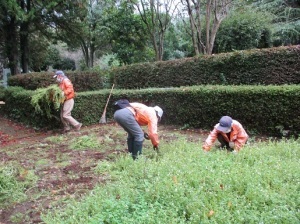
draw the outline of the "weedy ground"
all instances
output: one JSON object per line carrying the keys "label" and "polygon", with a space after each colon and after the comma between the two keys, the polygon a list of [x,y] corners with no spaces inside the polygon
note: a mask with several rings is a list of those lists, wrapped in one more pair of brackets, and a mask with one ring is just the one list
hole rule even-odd
{"label": "weedy ground", "polygon": [[128,223],[299,223],[299,183],[300,179],[299,168],[300,140],[285,140],[277,141],[263,137],[252,137],[248,145],[237,155],[219,150],[215,147],[211,152],[205,153],[200,149],[209,132],[201,130],[181,130],[177,127],[159,126],[160,153],[153,151],[150,141],[144,141],[143,155],[135,162],[127,153],[126,134],[115,122],[84,127],[78,132],[73,131],[66,134],[60,134],[58,130],[46,132],[38,132],[0,117],[0,140],[1,144],[0,155],[0,223]]}
{"label": "weedy ground", "polygon": [[[108,179],[108,175],[95,172],[95,167],[103,161],[113,162],[121,155],[127,155],[126,134],[122,128],[113,122],[85,127],[78,132],[74,131],[62,135],[60,130],[54,130],[46,132],[38,131],[14,122],[4,118],[0,117],[0,215],[0,223],[42,223],[41,214],[60,206],[67,204],[69,199],[79,199],[89,192],[98,184],[105,184]],[[184,135],[192,141],[201,141],[207,133],[200,130],[189,130],[181,131],[174,127],[169,127],[161,126],[159,128],[161,141],[167,143],[177,139],[180,135]],[[153,157],[154,153],[150,141],[145,141],[143,150],[145,155]]]}

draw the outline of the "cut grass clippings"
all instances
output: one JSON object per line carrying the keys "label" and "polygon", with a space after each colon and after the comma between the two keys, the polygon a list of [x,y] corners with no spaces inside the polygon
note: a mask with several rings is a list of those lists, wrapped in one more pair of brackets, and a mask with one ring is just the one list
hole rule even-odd
{"label": "cut grass clippings", "polygon": [[140,157],[137,161],[133,161],[129,155],[120,157],[116,162],[101,161],[96,168],[96,172],[109,174],[111,182],[97,187],[80,202],[74,200],[65,209],[58,209],[48,214],[44,214],[42,218],[45,223],[108,223],[112,224],[131,223],[141,224],[172,223],[278,223],[296,224],[300,222],[299,205],[300,179],[299,164],[300,144],[299,140],[283,140],[279,142],[255,143],[247,146],[238,154],[234,154],[215,150],[205,154],[198,144],[181,139],[169,144],[161,145],[159,154],[151,158],[144,156]]}
{"label": "cut grass clippings", "polygon": [[31,99],[31,103],[37,113],[44,114],[48,117],[50,118],[54,115],[52,115],[53,111],[51,110],[59,110],[60,106],[64,101],[65,98],[62,91],[58,86],[54,84],[49,86],[45,88],[38,88],[38,89],[34,91],[34,94]]}

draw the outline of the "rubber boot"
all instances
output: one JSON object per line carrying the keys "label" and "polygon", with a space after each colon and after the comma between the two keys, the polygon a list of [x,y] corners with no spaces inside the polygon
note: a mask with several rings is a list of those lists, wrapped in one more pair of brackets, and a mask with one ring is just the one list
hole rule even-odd
{"label": "rubber boot", "polygon": [[134,139],[132,138],[128,138],[127,140],[127,144],[129,153],[133,154],[131,153],[133,153],[134,145]]}
{"label": "rubber boot", "polygon": [[133,146],[134,146],[133,148],[132,157],[134,160],[137,159],[138,155],[142,154],[142,151],[143,141],[134,141]]}

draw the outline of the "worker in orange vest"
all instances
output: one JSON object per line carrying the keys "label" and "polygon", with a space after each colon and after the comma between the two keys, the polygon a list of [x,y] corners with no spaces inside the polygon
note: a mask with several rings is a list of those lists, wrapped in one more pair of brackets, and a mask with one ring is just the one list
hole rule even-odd
{"label": "worker in orange vest", "polygon": [[[151,107],[145,105],[141,103],[129,103],[129,101],[125,99],[117,100],[114,105],[116,110],[114,114],[114,119],[128,134],[127,140],[128,150],[132,155],[133,159],[135,160],[139,154],[142,154],[142,150],[143,142],[145,138],[151,140],[153,147],[153,149],[157,151],[158,149],[159,142],[157,130],[157,125],[161,118],[163,114],[163,110],[159,106]],[[140,126],[148,126],[148,134],[145,134]]]}
{"label": "worker in orange vest", "polygon": [[63,133],[65,133],[71,130],[71,126],[73,126],[75,130],[79,131],[82,125],[83,124],[74,119],[71,115],[71,111],[73,110],[74,104],[74,98],[75,94],[72,83],[64,73],[63,71],[59,70],[58,70],[53,77],[54,78],[55,78],[58,83],[59,86],[62,91],[62,93],[64,96],[64,100],[63,104],[61,108],[60,115],[61,121],[63,124],[64,130],[63,128]]}
{"label": "worker in orange vest", "polygon": [[246,144],[247,141],[249,136],[248,135],[241,124],[237,121],[228,116],[223,116],[219,121],[219,123],[215,125],[213,130],[212,130],[207,138],[204,143],[202,147],[204,151],[209,151],[216,140],[217,138],[220,143],[221,143],[221,147],[226,149],[230,151],[236,152],[240,151],[242,147]]}

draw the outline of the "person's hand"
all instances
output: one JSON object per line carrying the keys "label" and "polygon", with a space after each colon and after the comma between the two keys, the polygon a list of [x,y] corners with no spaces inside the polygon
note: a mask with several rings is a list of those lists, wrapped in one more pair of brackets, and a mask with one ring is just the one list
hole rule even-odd
{"label": "person's hand", "polygon": [[234,142],[229,142],[229,146],[230,148],[234,148],[235,145]]}
{"label": "person's hand", "polygon": [[153,146],[154,151],[158,151],[157,152],[159,151],[158,146]]}
{"label": "person's hand", "polygon": [[148,133],[144,132],[144,138],[148,140],[150,139]]}
{"label": "person's hand", "polygon": [[63,90],[61,93],[62,97],[66,96],[65,95]]}

